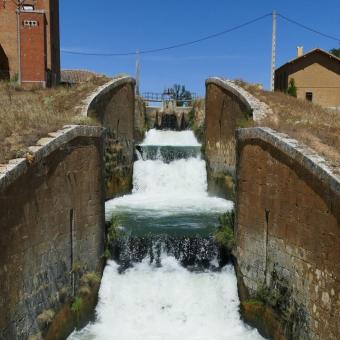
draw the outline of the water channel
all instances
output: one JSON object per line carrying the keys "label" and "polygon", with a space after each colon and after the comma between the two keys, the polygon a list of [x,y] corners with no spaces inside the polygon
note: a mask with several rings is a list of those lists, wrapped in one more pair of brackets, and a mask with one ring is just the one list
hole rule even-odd
{"label": "water channel", "polygon": [[81,330],[73,333],[68,339],[131,340],[213,340],[236,339],[262,339],[258,332],[244,324],[240,319],[236,277],[231,264],[225,264],[211,236],[218,224],[218,216],[232,209],[233,203],[224,199],[209,196],[207,192],[207,181],[206,164],[201,155],[201,147],[191,131],[162,131],[153,129],[148,131],[144,140],[137,148],[138,159],[134,162],[133,193],[106,202],[106,219],[110,220],[113,215],[119,219],[119,228],[124,236],[112,246],[113,260],[108,260],[104,273],[99,293],[99,300],[96,310],[96,320]]}

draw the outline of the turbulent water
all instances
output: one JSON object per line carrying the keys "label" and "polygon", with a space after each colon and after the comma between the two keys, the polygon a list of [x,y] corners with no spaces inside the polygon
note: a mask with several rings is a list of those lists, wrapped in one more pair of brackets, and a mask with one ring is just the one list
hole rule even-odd
{"label": "turbulent water", "polygon": [[94,339],[109,340],[113,339],[122,340],[188,340],[261,339],[257,332],[246,327],[240,320],[238,310],[238,299],[235,275],[231,266],[224,267],[221,272],[211,272],[191,273],[181,266],[174,258],[165,256],[161,262],[163,267],[150,266],[148,259],[128,270],[123,274],[118,274],[118,265],[114,262],[109,262],[105,269],[104,278],[100,290],[100,301],[97,308],[97,321],[71,337],[72,340],[78,339],[87,340]]}
{"label": "turbulent water", "polygon": [[[112,214],[120,215],[124,225],[136,232],[140,229],[144,232],[155,230],[156,232],[163,231],[169,232],[183,229],[187,231],[200,229],[201,230],[216,224],[218,215],[232,208],[232,203],[221,198],[209,197],[207,191],[207,185],[206,162],[201,158],[199,149],[194,157],[182,158],[183,149],[187,148],[191,151],[193,147],[199,147],[200,145],[191,131],[183,131],[179,132],[152,130],[148,132],[144,141],[141,145],[143,153],[143,148],[155,147],[159,150],[157,159],[144,159],[142,153],[134,164],[133,187],[132,195],[128,195],[106,202],[106,218],[110,219]],[[166,153],[169,147],[172,151],[175,146],[180,148],[179,155],[172,155],[173,160],[169,162],[163,159],[162,154]]]}
{"label": "turbulent water", "polygon": [[211,234],[218,224],[218,215],[232,209],[232,203],[223,199],[209,196],[207,192],[207,182],[206,165],[200,154],[199,144],[191,131],[174,132],[149,130],[144,141],[137,149],[138,159],[134,164],[133,193],[110,201],[106,205],[106,219],[110,219],[112,215],[119,216],[121,226],[127,235],[118,245],[119,255],[115,256],[116,261],[109,261],[105,269],[99,293],[99,302],[96,309],[96,321],[78,332],[74,332],[69,339],[130,340],[185,340],[261,339],[257,331],[248,327],[240,320],[236,278],[231,265],[222,267],[216,245],[212,241]]}

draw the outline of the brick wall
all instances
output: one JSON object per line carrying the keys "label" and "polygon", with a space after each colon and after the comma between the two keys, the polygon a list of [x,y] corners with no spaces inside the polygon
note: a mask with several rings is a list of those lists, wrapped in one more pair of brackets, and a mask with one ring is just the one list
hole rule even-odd
{"label": "brick wall", "polygon": [[[44,77],[40,80],[44,82],[47,73],[47,86],[58,84],[60,77],[60,48],[59,25],[59,0],[25,0],[24,5],[33,5],[36,12],[43,12],[45,17],[44,20],[44,40],[45,47],[44,54],[41,55],[41,49],[38,49],[34,58],[39,60],[43,57],[46,59]],[[16,6],[13,0],[4,2],[0,1],[0,43],[8,60],[10,72],[10,76],[13,77],[19,73],[18,46],[17,21]],[[25,15],[36,16],[35,12],[22,11],[21,16]],[[29,34],[25,34],[22,38],[24,46]],[[32,69],[26,71],[25,66],[22,70],[23,73],[32,73]],[[18,26],[22,26],[21,18]],[[30,39],[37,39],[36,35]],[[40,62],[37,67],[40,69]],[[41,73],[39,69],[37,73]]]}
{"label": "brick wall", "polygon": [[45,86],[46,84],[46,65],[47,67],[46,58],[46,38],[45,13],[29,12],[23,12],[20,14],[21,58],[21,80],[23,85],[30,84],[35,84]]}
{"label": "brick wall", "polygon": [[17,26],[16,5],[11,1],[7,1],[6,6],[0,1],[0,43],[8,59],[10,72],[11,77],[15,76],[18,72],[18,63]]}

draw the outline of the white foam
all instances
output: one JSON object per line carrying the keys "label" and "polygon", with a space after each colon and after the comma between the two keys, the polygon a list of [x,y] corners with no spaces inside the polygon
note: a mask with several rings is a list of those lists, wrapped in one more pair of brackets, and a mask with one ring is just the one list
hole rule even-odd
{"label": "white foam", "polygon": [[[149,259],[135,265],[123,274],[118,274],[118,265],[110,260],[105,269],[99,293],[99,302],[96,309],[97,318],[95,323],[90,324],[81,331],[73,333],[69,339],[74,340],[88,340],[92,339],[105,340],[175,340],[179,339],[194,340],[217,340],[262,339],[256,330],[251,329],[240,320],[236,278],[232,266],[227,266],[220,272],[192,273],[183,268],[174,258],[163,254],[161,258],[161,268],[151,264]],[[209,197],[207,193],[207,178],[205,162],[199,158],[176,160],[168,164],[158,160],[137,160],[134,165],[133,193],[107,202],[106,207],[107,219],[115,211],[130,211],[138,214],[151,216],[210,213],[221,213],[231,209],[233,205],[230,201],[214,197]],[[197,141],[191,131],[177,132],[150,130],[144,143],[156,145],[196,145]]]}
{"label": "white foam", "polygon": [[200,146],[200,145],[195,137],[194,133],[190,130],[180,131],[171,131],[151,129],[147,132],[144,140],[141,145],[148,145],[171,146]]}
{"label": "white foam", "polygon": [[111,260],[106,266],[99,294],[99,302],[96,310],[97,314],[97,321],[79,332],[71,335],[69,339],[74,340],[81,339],[116,340],[175,340],[180,339],[193,340],[262,339],[258,332],[246,326],[240,319],[238,310],[239,302],[235,275],[232,266],[227,266],[219,273],[206,272],[202,273],[192,273],[183,268],[174,258],[163,255],[161,260],[162,264],[160,268],[150,265],[147,260],[129,269],[123,274],[118,274],[118,265]]}
{"label": "white foam", "polygon": [[[143,215],[152,216],[165,216],[173,214],[200,213],[214,213],[218,214],[223,213],[233,208],[233,202],[215,197],[209,197],[207,191],[207,181],[206,162],[199,157],[195,158],[181,159],[166,163],[161,160],[145,160],[139,159],[134,163],[133,176],[133,191],[131,195],[127,195],[106,202],[106,218],[110,219],[111,215],[116,211],[140,211]],[[152,129],[147,134],[143,144],[152,144],[156,143],[168,145],[194,145],[198,143],[192,131],[183,131],[179,132],[158,130]]]}
{"label": "white foam", "polygon": [[134,163],[133,188],[133,195],[126,195],[122,197],[111,200],[106,203],[106,217],[108,220],[114,211],[142,211],[144,215],[164,216],[174,214],[199,213],[213,213],[220,214],[233,208],[233,202],[215,197],[209,197],[207,191],[207,180],[206,165],[205,161],[199,158],[184,159],[176,160],[170,163],[165,163],[160,160],[139,160]]}

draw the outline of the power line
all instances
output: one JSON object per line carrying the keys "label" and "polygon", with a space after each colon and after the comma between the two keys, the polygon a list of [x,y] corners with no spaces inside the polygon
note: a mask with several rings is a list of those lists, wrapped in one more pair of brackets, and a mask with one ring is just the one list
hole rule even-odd
{"label": "power line", "polygon": [[[150,49],[144,50],[140,50],[138,54],[145,54],[159,52],[174,49],[191,45],[215,38],[237,30],[246,26],[250,25],[267,17],[272,15],[272,13],[267,13],[267,14],[233,27],[220,32],[216,33],[194,40],[186,42],[176,44],[161,48]],[[112,53],[98,53],[75,51],[70,51],[63,49],[61,51],[64,53],[76,55],[97,56],[124,56],[135,55],[136,52]]]}
{"label": "power line", "polygon": [[314,33],[322,36],[335,41],[340,42],[340,38],[337,38],[333,36],[326,34],[315,29],[309,27],[296,21],[289,18],[279,13],[277,13],[277,15],[285,20],[298,26]]}
{"label": "power line", "polygon": [[[174,49],[196,44],[201,42],[215,38],[237,30],[244,27],[252,24],[272,15],[272,13],[268,13],[254,19],[233,27],[220,32],[215,33],[195,40],[189,41],[168,46],[160,48],[141,50],[140,49],[139,54],[146,54],[159,52]],[[116,56],[127,56],[136,55],[136,52],[132,52],[108,53],[96,53],[92,52],[72,51],[61,49],[62,53],[74,55],[95,56],[113,57]],[[336,41],[340,43],[340,38],[335,37],[312,28],[300,23],[281,14],[277,12],[277,15],[283,19],[304,29],[329,39]]]}

